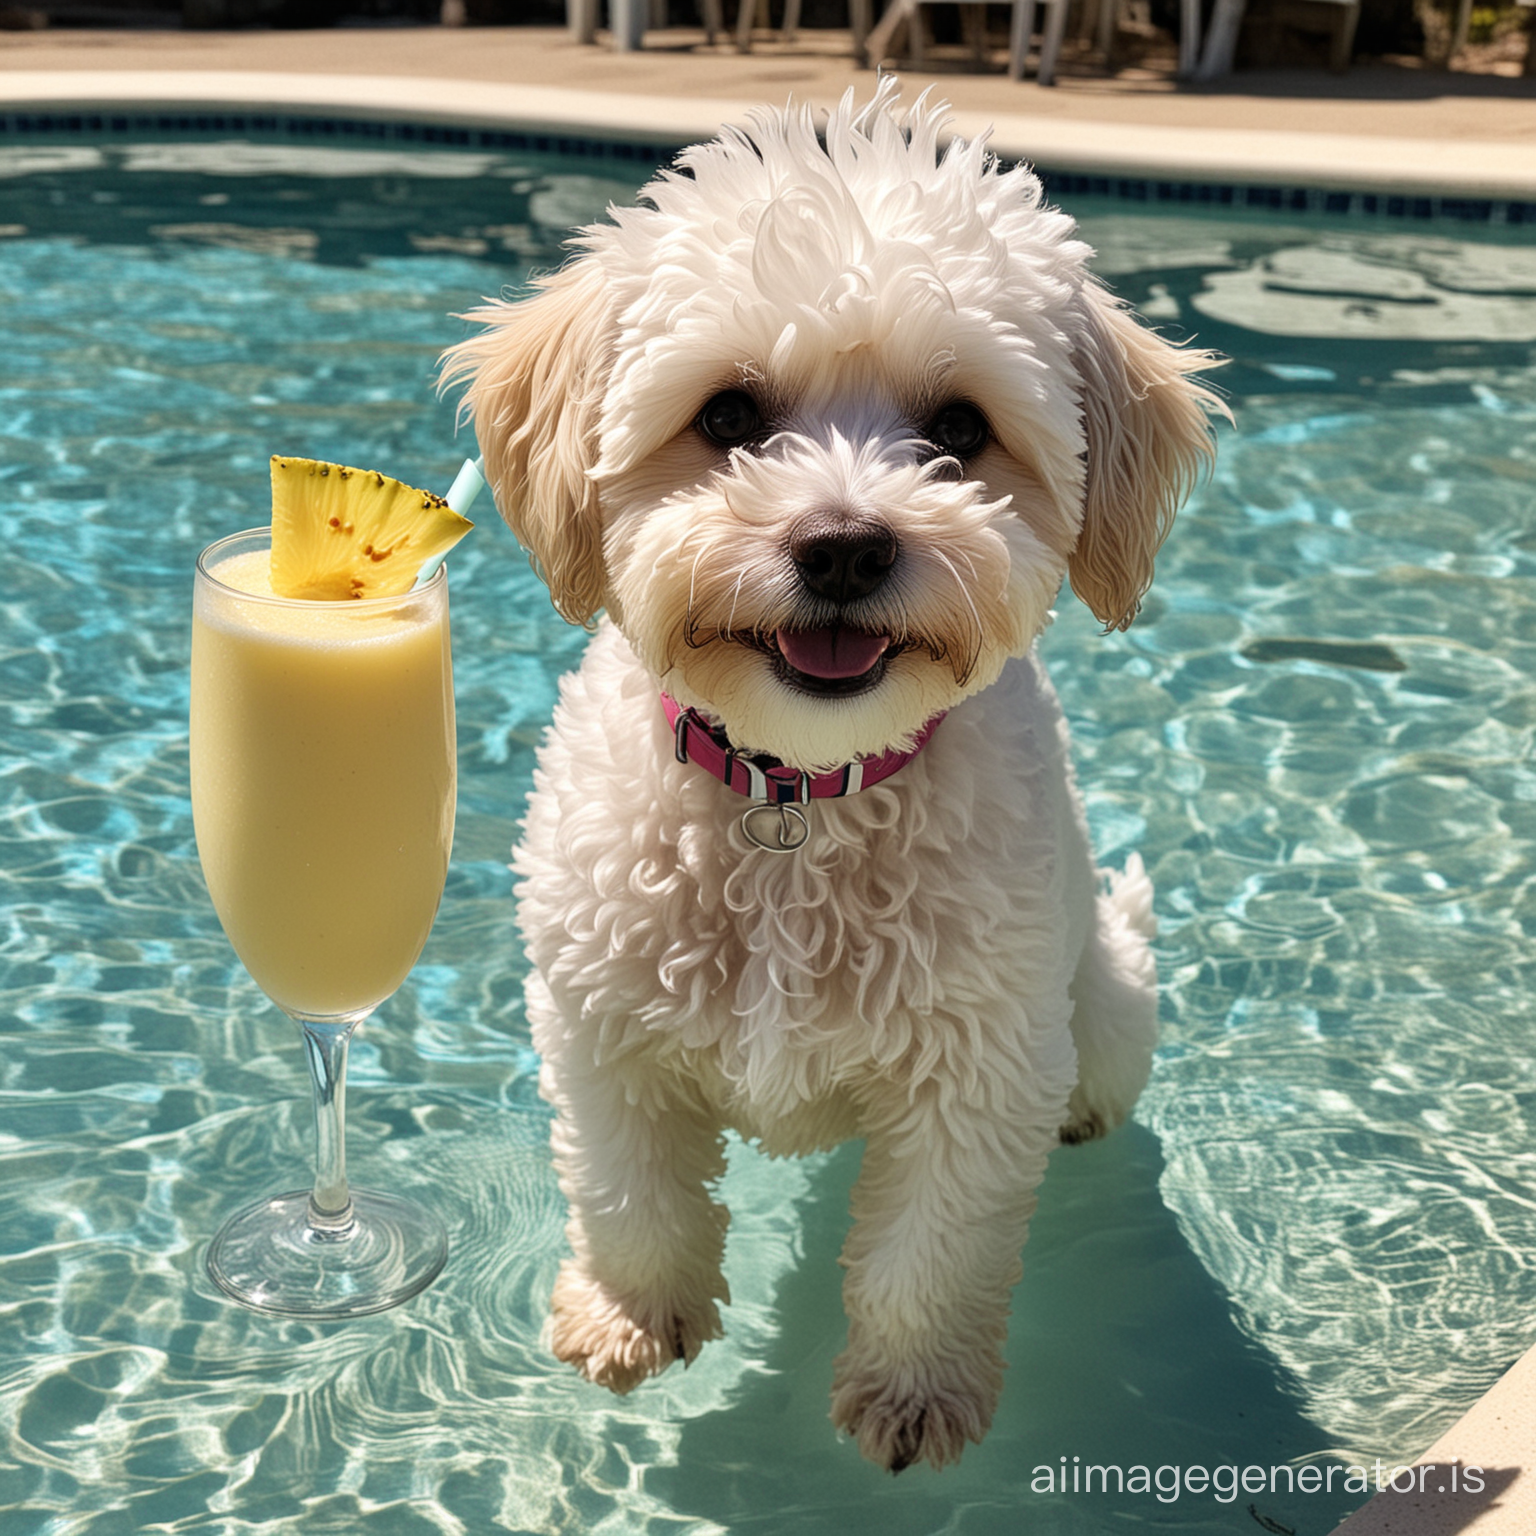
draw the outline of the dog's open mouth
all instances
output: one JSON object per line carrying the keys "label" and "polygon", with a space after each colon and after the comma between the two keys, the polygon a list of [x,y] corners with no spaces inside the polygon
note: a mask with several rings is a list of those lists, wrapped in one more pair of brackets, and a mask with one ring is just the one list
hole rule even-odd
{"label": "dog's open mouth", "polygon": [[887,635],[876,634],[844,625],[836,624],[808,629],[779,629],[773,634],[776,670],[782,680],[805,692],[823,696],[846,696],[862,692],[880,682],[888,660],[898,649]]}

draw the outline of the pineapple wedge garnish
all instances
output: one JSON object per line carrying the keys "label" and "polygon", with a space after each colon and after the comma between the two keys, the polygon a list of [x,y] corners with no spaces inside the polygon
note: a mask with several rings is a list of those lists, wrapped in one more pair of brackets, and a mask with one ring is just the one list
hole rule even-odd
{"label": "pineapple wedge garnish", "polygon": [[411,487],[378,472],[314,460],[273,455],[271,461],[272,505],[271,587],[279,596],[316,600],[345,600],[398,595],[410,589],[424,565],[447,552],[473,525],[436,494]]}

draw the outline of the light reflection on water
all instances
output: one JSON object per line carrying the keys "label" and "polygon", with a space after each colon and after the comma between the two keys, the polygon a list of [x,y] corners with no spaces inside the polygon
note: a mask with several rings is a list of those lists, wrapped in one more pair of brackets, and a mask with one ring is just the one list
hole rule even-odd
{"label": "light reflection on water", "polygon": [[[183,150],[41,146],[2,153],[0,534],[8,553],[0,660],[5,815],[0,880],[0,1497],[6,1534],[144,1531],[818,1531],[1095,1532],[1129,1517],[1188,1532],[1231,1529],[1227,1504],[1029,1494],[1028,1470],[1066,1456],[1125,1464],[1270,1463],[1333,1448],[1399,1457],[1420,1449],[1519,1353],[1536,1291],[1531,976],[1536,517],[1536,252],[1392,229],[1165,218],[1085,201],[1079,210],[1109,279],[1154,315],[1234,357],[1223,377],[1239,419],[1211,481],[1177,525],[1142,621],[1110,640],[1067,598],[1046,645],[1071,717],[1098,840],[1112,863],[1139,847],[1157,881],[1166,1040],[1136,1127],[1054,1159],[1016,1302],[1009,1384],[993,1435],[954,1471],[881,1477],[831,1434],[825,1396],[842,1329],[836,1266],[854,1154],[777,1165],[733,1148],[729,1334],[695,1364],[619,1402],[555,1366],[539,1339],[563,1224],[525,1030],[506,859],[556,678],[580,653],[505,532],[488,521],[451,560],[462,782],[454,870],[424,961],[356,1051],[351,1146],[357,1176],[430,1190],[453,1230],[451,1266],[431,1292],[399,1312],[326,1329],[253,1317],[214,1298],[199,1262],[221,1214],[259,1190],[302,1183],[309,1142],[297,1041],[236,965],[205,898],[186,803],[186,656],[191,560],[211,537],[262,519],[269,452],[344,458],[443,488],[466,450],[431,382],[455,313],[559,257],[563,234],[633,187],[527,157],[301,156],[262,145]],[[1257,1507],[1286,1526],[1319,1528],[1358,1499],[1274,1495]]]}

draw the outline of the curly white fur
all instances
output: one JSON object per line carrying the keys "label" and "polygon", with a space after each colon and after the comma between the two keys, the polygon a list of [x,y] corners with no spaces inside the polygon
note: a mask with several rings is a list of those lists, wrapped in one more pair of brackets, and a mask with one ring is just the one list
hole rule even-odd
{"label": "curly white fur", "polygon": [[[846,99],[818,134],[807,110],[766,113],[685,154],[629,207],[580,236],[581,254],[528,301],[476,310],[484,329],[451,351],[445,376],[462,380],[498,503],[572,621],[606,612],[579,672],[565,680],[515,863],[531,974],[527,995],[574,1250],[554,1292],[553,1349],[593,1380],[623,1392],[718,1334],[727,1213],[711,1198],[729,1125],[780,1155],[865,1140],[844,1264],[850,1343],[834,1369],[833,1417],[882,1466],[951,1462],[987,1429],[1000,1388],[1008,1299],[1048,1151],[1059,1141],[1100,1134],[1124,1119],[1147,1076],[1156,1030],[1150,889],[1137,859],[1100,888],[1055,695],[1031,649],[1065,575],[1108,627],[1133,618],[1173,513],[1210,448],[1211,396],[1188,377],[1211,358],[1175,349],[1139,325],[1087,272],[1088,251],[1027,169],[998,166],[979,143],[939,146],[943,115],[923,103],[899,121],[888,81],[862,109]],[[811,806],[812,840],[792,857],[756,850],[742,834],[742,798],[674,753],[661,690],[723,727],[734,745],[810,771],[910,745],[932,715],[949,711],[921,754],[884,784]],[[879,528],[883,563],[870,591],[816,587],[796,543],[810,519],[818,529]],[[785,660],[796,633],[846,628],[885,648],[852,685],[798,673]],[[723,391],[755,402],[763,430],[731,448],[710,440],[700,410]],[[953,401],[985,417],[986,444],[961,463],[924,436]]]}

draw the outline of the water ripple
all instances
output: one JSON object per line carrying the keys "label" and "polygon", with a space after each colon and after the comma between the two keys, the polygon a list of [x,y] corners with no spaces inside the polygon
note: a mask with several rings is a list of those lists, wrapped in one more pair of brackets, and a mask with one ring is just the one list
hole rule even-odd
{"label": "water ripple", "polygon": [[[205,896],[186,801],[187,612],[194,553],[214,536],[263,520],[265,458],[275,450],[374,464],[422,484],[446,486],[466,448],[430,381],[458,311],[560,259],[559,237],[621,189],[529,157],[493,157],[470,177],[326,153],[285,181],[266,155],[207,152],[182,175],[155,154],[0,154],[16,236],[1,241],[0,538],[10,555],[0,637],[0,1502],[6,1536],[130,1536],[147,1529],[233,1533],[613,1533],[1014,1531],[1028,1511],[1075,1536],[1146,1511],[1027,1499],[1019,1468],[1082,1450],[1105,1460],[1282,1460],[1336,1444],[1397,1457],[1419,1449],[1520,1351],[1536,1291],[1529,942],[1536,923],[1535,370],[1523,344],[1294,338],[1322,299],[1297,281],[1296,230],[1087,213],[1120,290],[1228,352],[1239,419],[1211,485],[1180,520],[1138,626],[1108,640],[1068,601],[1046,644],[1073,721],[1095,832],[1111,862],[1139,847],[1158,881],[1166,1037],[1138,1127],[1053,1164],[1012,1331],[1013,1379],[991,1439],[942,1479],[880,1479],[830,1430],[826,1387],[842,1335],[835,1261],[846,1219],[848,1160],[779,1166],[732,1147],[728,1338],[622,1402],[555,1365],[540,1337],[563,1232],[521,999],[522,966],[505,866],[558,678],[581,649],[494,518],[452,557],[461,793],[454,862],[440,919],[414,977],[363,1032],[351,1099],[353,1173],[430,1195],[450,1224],[454,1252],[441,1281],[405,1309],[339,1327],[265,1319],[227,1305],[203,1278],[200,1256],[223,1214],[261,1190],[302,1184],[310,1139],[296,1040],[235,963]],[[1335,268],[1439,290],[1492,267],[1399,237],[1338,235]],[[1258,334],[1238,302],[1268,270],[1288,279]],[[1228,1527],[1217,1506],[1150,1512],[1188,1532]],[[1489,302],[1523,317],[1535,299],[1506,285]]]}

